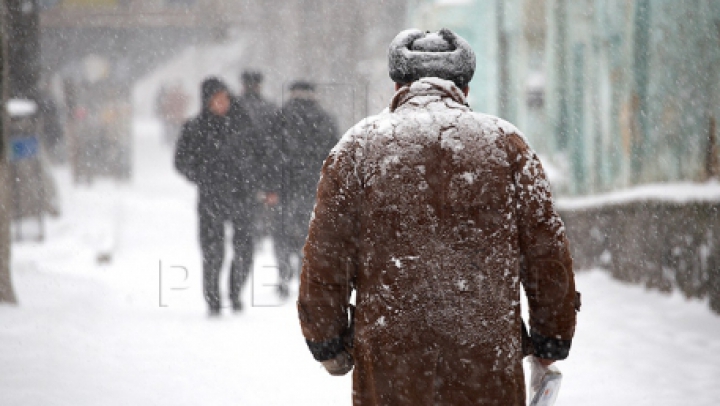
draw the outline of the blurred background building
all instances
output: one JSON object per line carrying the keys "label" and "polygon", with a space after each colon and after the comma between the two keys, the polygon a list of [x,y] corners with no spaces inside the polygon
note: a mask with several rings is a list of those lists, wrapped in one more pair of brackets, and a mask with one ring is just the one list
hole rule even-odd
{"label": "blurred background building", "polygon": [[[558,192],[576,194],[596,193],[641,183],[685,180],[700,181],[718,175],[716,121],[718,117],[718,63],[720,59],[720,1],[700,0],[680,3],[670,0],[391,0],[382,2],[294,0],[270,3],[256,0],[43,0],[39,2],[42,51],[40,61],[44,86],[61,83],[114,82],[110,87],[136,109],[135,114],[151,114],[154,97],[162,85],[178,83],[195,98],[196,85],[206,74],[218,74],[236,87],[239,70],[251,68],[266,72],[265,92],[277,103],[283,99],[287,83],[299,77],[320,82],[321,96],[345,129],[366,115],[376,113],[385,106],[393,89],[386,75],[385,47],[396,33],[410,25],[434,31],[446,25],[470,40],[478,55],[478,69],[472,84],[471,103],[476,110],[498,115],[513,122],[526,133],[535,149],[546,159]],[[71,100],[83,89],[64,89]]]}
{"label": "blurred background building", "polygon": [[410,19],[415,26],[433,30],[443,26],[456,30],[468,38],[478,54],[478,71],[472,83],[471,104],[478,110],[496,114],[517,124],[525,133],[533,146],[556,170],[555,187],[564,193],[579,194],[596,193],[644,183],[675,181],[701,181],[719,175],[716,124],[720,112],[720,68],[720,2],[711,0],[680,2],[669,0],[448,0],[426,1],[412,1]]}
{"label": "blurred background building", "polygon": [[396,32],[404,27],[405,0],[395,0],[368,3],[357,0],[326,2],[311,0],[291,0],[280,2],[252,0],[227,1],[211,0],[46,0],[41,2],[40,24],[41,28],[43,77],[58,81],[57,76],[77,82],[98,81],[98,77],[121,83],[119,90],[130,91],[135,86],[134,106],[141,115],[152,110],[151,100],[162,84],[180,83],[194,98],[197,85],[204,75],[213,74],[221,76],[236,88],[240,70],[249,68],[263,71],[266,77],[265,91],[275,102],[280,102],[287,84],[293,80],[303,78],[317,82],[342,125],[346,128],[370,111],[378,111],[392,92],[392,85],[385,80],[385,48]]}
{"label": "blurred background building", "polygon": [[596,193],[643,183],[671,181],[701,181],[719,175],[716,123],[719,115],[720,2],[711,0],[677,1],[667,0],[387,0],[383,2],[296,0],[270,2],[257,0],[12,0],[7,4],[15,28],[8,33],[12,96],[56,100],[68,146],[58,159],[93,154],[77,145],[83,131],[105,132],[104,141],[118,165],[109,170],[121,178],[130,177],[130,118],[156,115],[156,99],[163,89],[174,88],[189,95],[186,116],[197,110],[197,85],[205,75],[221,75],[236,90],[240,71],[250,68],[265,72],[265,94],[278,104],[284,99],[288,83],[300,77],[318,82],[321,100],[339,120],[340,128],[348,128],[356,121],[385,107],[393,89],[386,72],[386,47],[396,33],[410,26],[434,31],[446,25],[468,39],[478,54],[478,64],[470,99],[474,109],[498,115],[518,125],[546,162],[557,192],[572,194]]}

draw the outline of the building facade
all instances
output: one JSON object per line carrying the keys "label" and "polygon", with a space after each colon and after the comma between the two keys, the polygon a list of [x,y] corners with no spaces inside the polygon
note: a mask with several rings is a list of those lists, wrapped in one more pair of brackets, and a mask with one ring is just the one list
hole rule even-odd
{"label": "building facade", "polygon": [[[719,115],[720,68],[720,2],[709,0],[678,2],[670,0],[574,0],[444,1],[423,1],[413,21],[433,30],[445,25],[464,33],[478,53],[478,74],[471,84],[475,109],[499,115],[515,123],[524,131],[533,146],[549,163],[567,175],[558,177],[554,187],[562,193],[590,194],[646,183],[680,181],[702,181],[719,175],[716,126]],[[463,10],[465,16],[458,25],[453,18],[429,21],[422,16],[439,8],[449,17],[453,10]]]}

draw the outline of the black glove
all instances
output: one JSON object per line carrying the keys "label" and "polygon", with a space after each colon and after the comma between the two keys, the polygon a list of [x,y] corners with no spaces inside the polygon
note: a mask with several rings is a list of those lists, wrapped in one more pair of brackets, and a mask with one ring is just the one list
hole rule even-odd
{"label": "black glove", "polygon": [[354,361],[351,355],[347,351],[342,351],[334,358],[321,362],[330,375],[335,376],[342,376],[346,374],[352,370],[354,365]]}

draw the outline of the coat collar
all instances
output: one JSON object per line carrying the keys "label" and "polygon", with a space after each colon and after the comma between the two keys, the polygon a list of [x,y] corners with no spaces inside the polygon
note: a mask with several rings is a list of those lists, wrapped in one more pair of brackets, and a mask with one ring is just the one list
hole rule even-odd
{"label": "coat collar", "polygon": [[393,112],[413,98],[420,96],[437,96],[441,98],[449,98],[462,105],[467,106],[467,101],[465,96],[461,90],[451,81],[433,77],[426,77],[405,86],[398,90],[391,100],[390,111]]}

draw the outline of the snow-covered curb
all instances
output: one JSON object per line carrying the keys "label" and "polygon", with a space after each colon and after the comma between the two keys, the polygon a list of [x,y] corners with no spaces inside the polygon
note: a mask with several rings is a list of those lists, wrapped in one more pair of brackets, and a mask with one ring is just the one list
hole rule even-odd
{"label": "snow-covered curb", "polygon": [[714,201],[720,202],[720,183],[715,181],[704,183],[668,183],[643,185],[629,189],[612,192],[606,194],[569,198],[560,198],[556,200],[556,207],[561,210],[578,210],[596,208],[604,206],[617,205],[641,201],[654,201],[676,203],[703,202]]}

